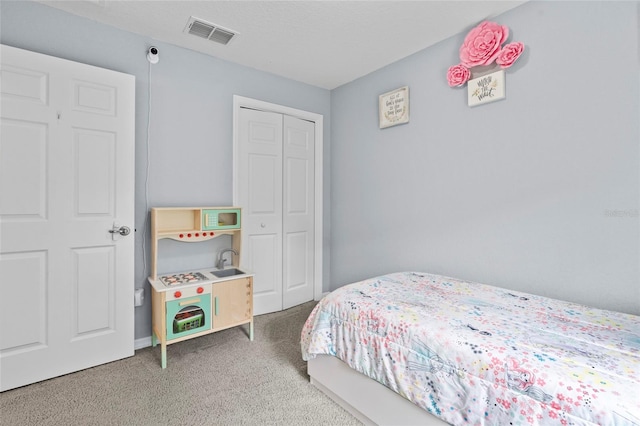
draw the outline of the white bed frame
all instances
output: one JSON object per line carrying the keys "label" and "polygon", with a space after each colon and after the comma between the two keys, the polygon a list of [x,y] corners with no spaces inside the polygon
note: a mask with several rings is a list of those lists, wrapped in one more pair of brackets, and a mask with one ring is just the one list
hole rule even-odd
{"label": "white bed frame", "polygon": [[307,368],[311,383],[366,425],[414,425],[437,426],[449,424],[432,415],[398,394],[379,383],[352,369],[345,363],[336,357],[325,355],[316,355],[315,359],[309,359]]}

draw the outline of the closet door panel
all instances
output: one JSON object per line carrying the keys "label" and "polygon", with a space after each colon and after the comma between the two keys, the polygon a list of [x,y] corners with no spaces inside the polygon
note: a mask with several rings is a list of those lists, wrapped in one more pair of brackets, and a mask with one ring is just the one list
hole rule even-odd
{"label": "closet door panel", "polygon": [[289,116],[284,116],[283,123],[284,132],[283,151],[284,190],[283,229],[284,252],[283,267],[283,305],[284,309],[309,301],[313,299],[314,275],[314,173],[315,123]]}
{"label": "closet door panel", "polygon": [[284,274],[287,278],[285,293],[307,285],[307,279],[308,259],[310,254],[307,249],[309,234],[308,232],[291,232],[287,234],[285,244],[287,250],[285,254],[287,269]]}
{"label": "closet door panel", "polygon": [[260,278],[254,286],[254,294],[263,299],[271,297],[279,297],[281,293],[280,288],[279,275],[279,263],[282,259],[278,255],[277,247],[279,246],[279,236],[275,234],[254,234],[248,240],[248,246],[246,250],[248,268],[253,272],[257,270],[260,271]]}
{"label": "closet door panel", "polygon": [[242,142],[239,147],[239,169],[241,196],[239,205],[243,207],[242,239],[243,255],[242,264],[254,274],[254,314],[258,315],[264,313],[282,310],[282,115],[247,109],[241,109],[239,135]]}

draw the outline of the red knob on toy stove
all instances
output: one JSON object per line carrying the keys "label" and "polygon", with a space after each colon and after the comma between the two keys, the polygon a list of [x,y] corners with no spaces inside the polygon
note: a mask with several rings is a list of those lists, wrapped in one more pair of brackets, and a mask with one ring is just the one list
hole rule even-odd
{"label": "red knob on toy stove", "polygon": [[204,289],[202,287],[198,287],[197,289],[197,293],[199,294],[203,293]]}
{"label": "red knob on toy stove", "polygon": [[184,234],[179,234],[179,238],[183,238],[184,236]]}
{"label": "red knob on toy stove", "polygon": [[195,237],[199,237],[199,233],[197,233],[196,232]]}
{"label": "red knob on toy stove", "polygon": [[191,238],[192,234],[191,236],[191,233],[188,233],[187,236],[189,238]]}
{"label": "red knob on toy stove", "polygon": [[180,298],[182,295],[183,294],[179,291],[175,291],[177,292],[174,292],[174,297],[176,298]]}

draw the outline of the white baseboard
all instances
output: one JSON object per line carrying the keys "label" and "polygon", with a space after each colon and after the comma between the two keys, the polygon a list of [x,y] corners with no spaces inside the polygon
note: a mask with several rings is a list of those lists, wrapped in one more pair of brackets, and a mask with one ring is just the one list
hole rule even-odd
{"label": "white baseboard", "polygon": [[152,344],[151,336],[146,337],[137,339],[134,340],[134,350],[137,350],[145,348],[151,346]]}

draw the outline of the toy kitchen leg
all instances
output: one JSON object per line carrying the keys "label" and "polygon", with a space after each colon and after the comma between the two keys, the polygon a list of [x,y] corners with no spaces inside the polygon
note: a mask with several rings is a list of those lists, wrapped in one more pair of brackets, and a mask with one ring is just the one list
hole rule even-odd
{"label": "toy kitchen leg", "polygon": [[164,325],[166,317],[165,306],[166,295],[162,292],[157,292],[152,287],[152,346],[155,347],[160,343],[161,349],[161,365],[163,369],[166,368],[167,362],[167,341],[166,330],[164,329]]}
{"label": "toy kitchen leg", "polygon": [[161,368],[164,369],[166,368],[167,364],[167,353],[166,348],[167,350],[167,346],[166,342],[162,342],[161,345]]}
{"label": "toy kitchen leg", "polygon": [[[161,365],[163,369],[166,368],[166,340],[161,339],[160,344],[161,342]],[[151,340],[152,338],[152,347],[156,347],[158,343],[158,338],[155,331],[152,331]]]}

